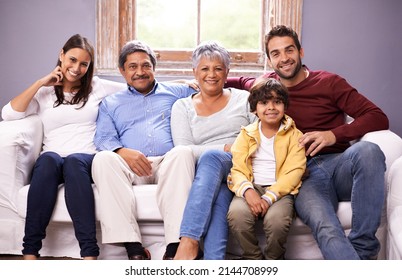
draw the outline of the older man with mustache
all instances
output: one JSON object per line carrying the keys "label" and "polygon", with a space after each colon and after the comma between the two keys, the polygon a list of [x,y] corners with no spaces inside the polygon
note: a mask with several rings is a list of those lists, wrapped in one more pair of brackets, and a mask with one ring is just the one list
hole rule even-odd
{"label": "older man with mustache", "polygon": [[128,84],[126,89],[107,98],[101,103],[97,123],[97,129],[94,141],[100,152],[95,156],[92,169],[94,181],[99,189],[99,208],[102,212],[100,217],[103,243],[123,244],[127,250],[128,258],[134,260],[146,260],[151,259],[150,252],[142,246],[141,235],[136,218],[136,202],[132,190],[136,184],[149,183],[158,183],[157,201],[159,209],[164,221],[165,236],[167,247],[163,259],[173,259],[179,243],[179,232],[181,220],[191,184],[194,176],[195,159],[190,148],[186,147],[175,147],[171,136],[170,119],[171,107],[176,100],[189,96],[195,91],[186,84],[174,83],[159,83],[154,76],[156,58],[154,52],[144,43],[137,41],[130,41],[122,49],[119,56],[119,69]]}

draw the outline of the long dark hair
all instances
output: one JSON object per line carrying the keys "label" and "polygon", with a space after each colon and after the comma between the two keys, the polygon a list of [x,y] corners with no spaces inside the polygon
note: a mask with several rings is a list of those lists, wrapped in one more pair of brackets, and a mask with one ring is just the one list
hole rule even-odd
{"label": "long dark hair", "polygon": [[[84,107],[87,101],[92,90],[92,81],[94,69],[94,49],[91,43],[84,37],[79,34],[76,34],[71,37],[68,40],[62,48],[65,55],[70,49],[79,48],[85,50],[89,53],[91,60],[87,71],[84,76],[80,80],[81,84],[73,89],[78,91],[74,96],[71,101],[68,102],[64,99],[63,86],[60,85],[54,86],[55,92],[57,99],[55,102],[54,107],[67,103],[70,104],[78,104],[83,101],[83,104],[80,108]],[[61,62],[59,59],[56,66],[61,66]]]}

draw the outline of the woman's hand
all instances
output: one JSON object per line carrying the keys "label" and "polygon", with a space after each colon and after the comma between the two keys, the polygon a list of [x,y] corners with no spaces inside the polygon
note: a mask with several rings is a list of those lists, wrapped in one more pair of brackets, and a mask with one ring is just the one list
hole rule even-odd
{"label": "woman's hand", "polygon": [[20,112],[25,112],[29,105],[29,104],[39,89],[43,86],[49,86],[62,85],[63,75],[60,66],[57,66],[52,72],[42,78],[37,80],[29,87],[20,94],[11,100],[11,105],[14,110]]}
{"label": "woman's hand", "polygon": [[41,79],[41,82],[43,86],[57,86],[62,85],[63,75],[62,71],[60,66],[57,66],[53,71]]}

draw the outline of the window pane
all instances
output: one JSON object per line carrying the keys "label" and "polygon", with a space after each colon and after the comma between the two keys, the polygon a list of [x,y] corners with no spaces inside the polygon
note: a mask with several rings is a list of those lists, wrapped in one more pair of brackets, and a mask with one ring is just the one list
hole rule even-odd
{"label": "window pane", "polygon": [[197,0],[162,0],[137,0],[137,10],[136,14],[137,18],[137,39],[141,40],[145,42],[155,49],[176,48],[193,48],[196,46],[197,30]]}
{"label": "window pane", "polygon": [[208,40],[216,40],[221,42],[225,48],[230,49],[253,50],[258,50],[260,47],[260,36],[262,23],[261,0],[201,0],[201,41]]}

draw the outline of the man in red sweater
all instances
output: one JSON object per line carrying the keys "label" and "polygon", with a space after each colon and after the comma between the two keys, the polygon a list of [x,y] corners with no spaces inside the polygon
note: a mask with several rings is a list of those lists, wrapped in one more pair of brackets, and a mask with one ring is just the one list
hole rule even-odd
{"label": "man in red sweater", "polygon": [[[343,78],[335,74],[324,71],[312,71],[302,64],[304,53],[296,32],[285,26],[276,26],[266,36],[266,53],[274,72],[263,75],[278,79],[288,88],[290,103],[286,113],[293,118],[297,126],[304,134],[299,141],[300,145],[305,145],[308,159],[307,166],[310,173],[309,177],[303,181],[301,189],[295,201],[295,208],[299,217],[310,227],[325,259],[375,259],[381,247],[375,235],[379,225],[385,195],[384,190],[385,156],[377,145],[369,142],[362,141],[350,146],[349,141],[357,139],[372,131],[388,129],[389,125],[387,116],[374,104],[362,95]],[[339,201],[351,201],[353,214],[351,232],[346,237],[336,214]],[[249,89],[256,78],[228,78],[227,86],[245,89]],[[351,124],[345,123],[346,114],[355,119]]]}

